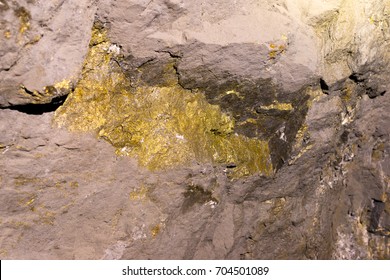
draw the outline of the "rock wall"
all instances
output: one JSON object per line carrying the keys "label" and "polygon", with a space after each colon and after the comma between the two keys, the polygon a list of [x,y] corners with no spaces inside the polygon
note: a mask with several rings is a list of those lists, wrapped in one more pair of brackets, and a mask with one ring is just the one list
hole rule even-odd
{"label": "rock wall", "polygon": [[92,1],[49,1],[21,0],[16,1],[2,0],[0,4],[1,18],[0,22],[1,34],[0,54],[2,58],[0,66],[0,106],[4,107],[21,104],[36,103],[49,103],[55,98],[68,94],[73,85],[77,82],[88,44],[96,7],[92,6]]}
{"label": "rock wall", "polygon": [[390,206],[389,197],[390,160],[389,155],[390,117],[388,113],[390,84],[389,25],[390,1],[315,0],[307,1],[246,1],[132,0],[68,1],[0,0],[0,258],[8,259],[389,259]]}

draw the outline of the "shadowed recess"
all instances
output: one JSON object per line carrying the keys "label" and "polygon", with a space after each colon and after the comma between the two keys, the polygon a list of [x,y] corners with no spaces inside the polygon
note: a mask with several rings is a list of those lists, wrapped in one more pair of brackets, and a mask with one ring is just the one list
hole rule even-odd
{"label": "shadowed recess", "polygon": [[7,109],[14,110],[31,115],[41,115],[45,113],[48,113],[56,111],[64,102],[66,98],[66,96],[61,96],[59,97],[53,98],[51,102],[50,103],[42,104],[34,104],[16,105],[5,107],[2,109]]}

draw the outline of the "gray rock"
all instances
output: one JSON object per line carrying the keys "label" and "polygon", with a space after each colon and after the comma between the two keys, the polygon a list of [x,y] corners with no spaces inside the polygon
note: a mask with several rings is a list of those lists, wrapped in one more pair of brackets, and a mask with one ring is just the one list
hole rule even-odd
{"label": "gray rock", "polygon": [[[388,4],[384,1],[363,2],[334,0],[320,1],[223,1],[145,0],[113,1],[0,1],[0,7],[0,199],[0,259],[389,259],[390,206],[389,201],[390,154],[389,75]],[[236,133],[269,141],[273,154],[272,159],[278,169],[275,175],[267,178],[256,175],[231,180],[228,175],[228,168],[217,164],[195,163],[171,169],[152,172],[137,165],[136,159],[116,155],[113,146],[91,133],[71,132],[52,126],[53,111],[58,107],[58,96],[67,94],[79,80],[95,17],[107,29],[111,43],[120,49],[121,59],[115,62],[130,78],[151,85],[164,85],[164,66],[173,63],[179,84],[184,88],[204,91],[208,101],[219,106],[239,123],[249,119],[262,120],[261,124],[238,125]],[[71,82],[68,90],[53,86],[64,79]],[[240,94],[220,95],[233,89]],[[286,106],[288,110],[277,110],[276,106]]]}
{"label": "gray rock", "polygon": [[[151,59],[158,59],[157,53],[166,52],[181,58],[177,68],[182,82],[185,87],[200,87],[202,83],[215,83],[217,79],[221,83],[228,78],[237,80],[248,79],[255,80],[260,78],[265,79],[272,78],[275,84],[281,85],[284,91],[296,91],[319,75],[317,46],[314,32],[309,29],[293,14],[289,14],[278,5],[273,5],[248,0],[244,1],[203,1],[199,2],[170,0],[164,1],[152,1],[133,0],[116,2],[106,1],[101,1],[98,16],[103,22],[110,22],[110,37],[113,42],[121,45],[125,54],[131,55],[131,59],[138,58],[140,64]],[[193,81],[187,86],[186,80]]]}
{"label": "gray rock", "polygon": [[[73,84],[77,82],[82,68],[82,64],[86,54],[96,7],[92,6],[92,1],[52,1],[48,2],[42,1],[14,1],[2,0],[0,27],[2,33],[0,37],[0,106],[4,107],[13,105],[31,103],[48,103],[54,98],[60,95],[68,94]],[[58,90],[51,92],[44,89],[49,86],[53,86],[65,80],[67,91],[62,92]]]}

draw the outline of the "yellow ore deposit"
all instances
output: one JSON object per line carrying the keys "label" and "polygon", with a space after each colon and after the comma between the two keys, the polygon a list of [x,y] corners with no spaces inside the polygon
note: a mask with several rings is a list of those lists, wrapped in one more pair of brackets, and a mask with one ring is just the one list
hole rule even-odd
{"label": "yellow ore deposit", "polygon": [[106,140],[114,146],[118,155],[136,157],[141,165],[153,170],[164,169],[194,162],[222,164],[236,166],[232,171],[232,177],[238,177],[258,173],[270,177],[273,173],[268,142],[257,139],[248,138],[234,133],[234,119],[221,111],[219,106],[209,104],[203,93],[186,90],[178,85],[174,70],[173,65],[167,65],[166,75],[170,86],[149,86],[135,80],[137,87],[131,86],[130,82],[113,58],[118,58],[118,53],[112,51],[113,47],[108,40],[104,30],[95,27],[92,34],[89,52],[85,61],[81,80],[62,106],[55,113],[55,124],[60,127],[65,127],[72,131],[95,131],[98,136]]}

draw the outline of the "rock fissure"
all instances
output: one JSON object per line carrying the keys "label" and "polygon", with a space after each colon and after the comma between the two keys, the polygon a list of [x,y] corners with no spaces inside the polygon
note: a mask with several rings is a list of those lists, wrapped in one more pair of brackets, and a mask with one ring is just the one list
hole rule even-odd
{"label": "rock fissure", "polygon": [[59,96],[61,97],[56,97],[52,99],[50,103],[40,104],[33,104],[15,105],[2,108],[0,109],[4,109],[15,110],[26,114],[37,115],[41,115],[47,113],[55,112],[65,101],[66,100],[66,96]]}

